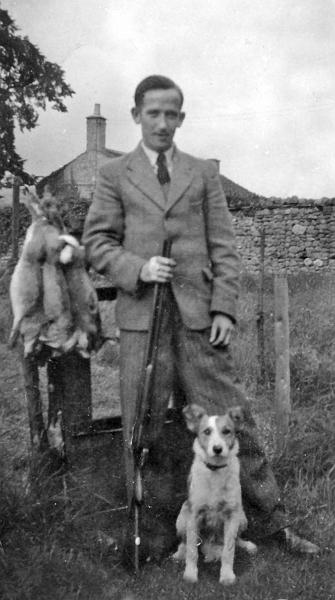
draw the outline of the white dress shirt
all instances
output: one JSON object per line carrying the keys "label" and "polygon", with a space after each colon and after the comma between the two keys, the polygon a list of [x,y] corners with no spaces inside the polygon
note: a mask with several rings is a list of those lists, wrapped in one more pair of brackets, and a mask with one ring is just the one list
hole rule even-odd
{"label": "white dress shirt", "polygon": [[[158,169],[157,160],[159,153],[156,151],[146,146],[142,140],[141,145],[153,168],[156,175]],[[174,144],[168,150],[164,152],[166,159],[166,165],[169,173],[171,177],[173,166],[173,162]]]}

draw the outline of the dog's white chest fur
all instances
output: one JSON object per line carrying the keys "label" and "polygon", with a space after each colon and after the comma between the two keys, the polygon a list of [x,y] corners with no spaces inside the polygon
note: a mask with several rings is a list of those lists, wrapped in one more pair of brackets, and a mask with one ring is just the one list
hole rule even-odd
{"label": "dog's white chest fur", "polygon": [[[235,509],[240,497],[239,494],[240,487],[239,474],[240,470],[239,465],[239,461],[235,455],[229,457],[226,465],[220,468],[213,470],[207,466],[200,453],[200,457],[197,452],[198,446],[197,440],[195,440],[194,448],[195,452],[195,458],[190,472],[189,485],[189,500],[192,505],[193,510],[202,514],[207,513],[209,518],[214,519],[214,513],[225,513]],[[236,441],[235,453],[238,451],[238,446]]]}

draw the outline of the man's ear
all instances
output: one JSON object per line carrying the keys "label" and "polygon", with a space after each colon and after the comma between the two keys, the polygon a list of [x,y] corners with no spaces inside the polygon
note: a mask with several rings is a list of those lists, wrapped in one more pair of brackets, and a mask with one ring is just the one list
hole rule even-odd
{"label": "man's ear", "polygon": [[179,115],[179,122],[177,127],[181,127],[186,116],[186,113],[184,112],[180,112]]}
{"label": "man's ear", "polygon": [[192,404],[184,407],[183,412],[185,418],[186,424],[189,430],[194,433],[197,433],[199,425],[201,419],[206,413],[205,409],[201,407],[196,404]]}
{"label": "man's ear", "polygon": [[131,109],[131,114],[133,119],[136,124],[140,124],[141,120],[140,109],[136,106]]}

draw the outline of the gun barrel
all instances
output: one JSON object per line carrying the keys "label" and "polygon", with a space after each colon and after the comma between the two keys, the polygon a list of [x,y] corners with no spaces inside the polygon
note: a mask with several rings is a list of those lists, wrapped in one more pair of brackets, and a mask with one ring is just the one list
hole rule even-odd
{"label": "gun barrel", "polygon": [[[154,287],[154,292],[153,305],[149,329],[144,363],[142,372],[142,376],[138,393],[135,422],[132,430],[131,443],[131,447],[133,452],[135,472],[134,475],[134,482],[133,499],[131,505],[131,511],[134,510],[133,516],[134,520],[134,565],[136,574],[139,570],[140,549],[141,539],[140,531],[141,513],[141,508],[143,501],[143,495],[142,472],[146,462],[149,449],[149,441],[146,427],[150,419],[150,411],[153,393],[153,386],[155,366],[158,352],[158,347],[166,285],[161,283],[156,283]],[[167,239],[163,243],[162,256],[169,258],[171,251],[171,240]]]}

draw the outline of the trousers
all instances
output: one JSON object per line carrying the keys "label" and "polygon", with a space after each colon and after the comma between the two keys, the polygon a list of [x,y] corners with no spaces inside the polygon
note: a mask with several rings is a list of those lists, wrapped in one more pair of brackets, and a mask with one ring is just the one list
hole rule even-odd
{"label": "trousers", "polygon": [[[169,402],[174,393],[176,400],[189,403],[195,403],[205,408],[209,414],[222,414],[235,405],[243,407],[245,416],[245,423],[238,435],[240,449],[239,454],[241,469],[241,484],[244,507],[248,517],[255,525],[255,529],[261,537],[275,533],[288,525],[281,494],[272,469],[257,438],[256,425],[250,410],[250,403],[235,373],[233,361],[229,347],[224,346],[214,347],[209,343],[210,329],[197,331],[187,328],[183,323],[170,286],[167,286],[167,297],[163,313],[159,347],[154,378],[154,401],[151,408],[150,431],[150,438],[153,442],[159,438]],[[140,383],[147,340],[147,331],[136,331],[120,330],[120,389],[128,502],[131,498],[133,486],[133,458],[130,442],[136,411],[137,394]]]}

